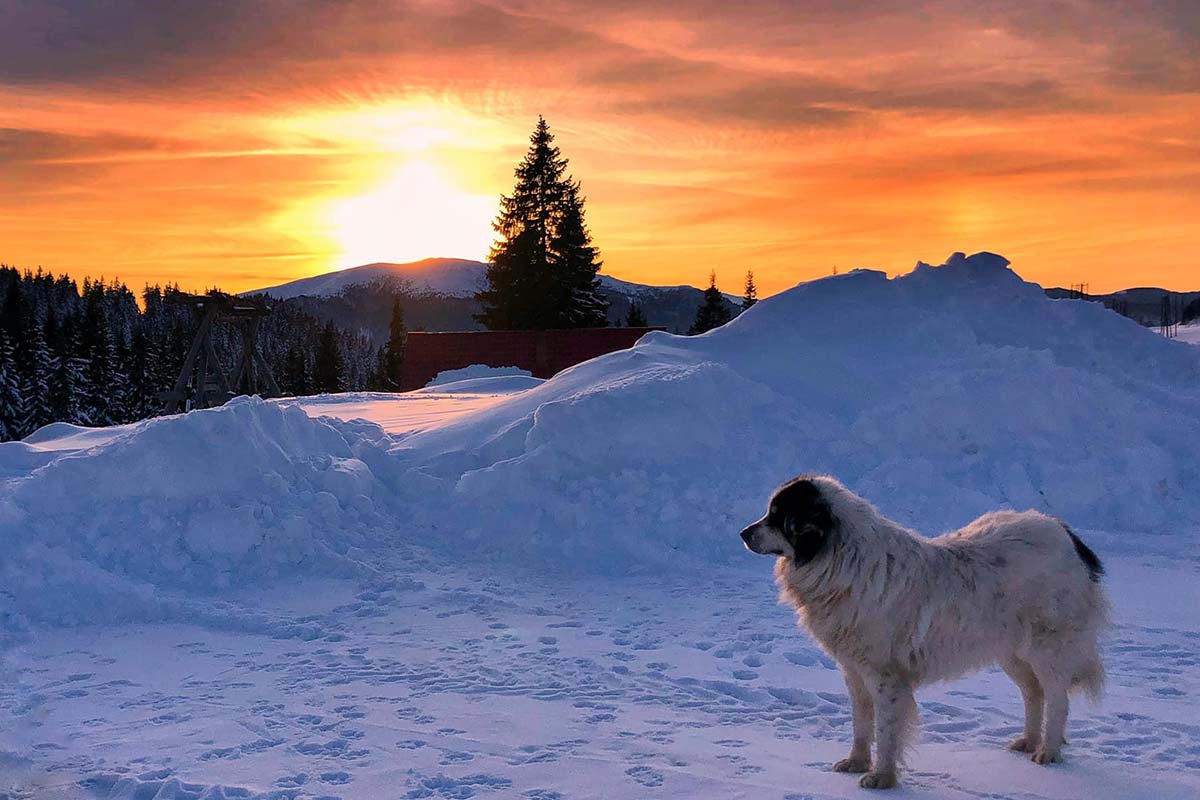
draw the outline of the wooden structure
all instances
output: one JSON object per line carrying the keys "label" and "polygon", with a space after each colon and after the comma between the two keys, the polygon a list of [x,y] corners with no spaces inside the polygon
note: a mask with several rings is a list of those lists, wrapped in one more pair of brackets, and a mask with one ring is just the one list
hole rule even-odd
{"label": "wooden structure", "polygon": [[[262,318],[270,313],[270,308],[263,303],[233,296],[215,290],[203,295],[180,293],[171,295],[171,301],[191,306],[201,319],[173,389],[160,395],[167,414],[222,405],[234,396],[241,394],[274,397],[281,393],[257,347],[257,337]],[[222,321],[231,321],[242,325],[242,350],[235,375],[230,381],[216,354],[212,339],[213,328]]]}
{"label": "wooden structure", "polygon": [[516,367],[530,371],[534,377],[548,378],[569,367],[607,353],[632,347],[645,333],[663,328],[635,327],[545,330],[499,331],[408,332],[399,390],[406,391],[423,387],[440,372],[480,364],[495,367]]}

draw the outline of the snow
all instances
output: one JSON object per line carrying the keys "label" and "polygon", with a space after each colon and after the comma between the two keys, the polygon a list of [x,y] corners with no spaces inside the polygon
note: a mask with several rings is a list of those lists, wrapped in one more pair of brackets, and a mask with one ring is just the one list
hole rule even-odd
{"label": "snow", "polygon": [[[378,262],[340,270],[251,291],[245,294],[266,293],[278,299],[289,299],[301,296],[322,297],[334,296],[350,286],[368,284],[383,280],[401,282],[417,293],[425,293],[443,296],[465,298],[473,297],[482,287],[487,266],[485,262],[460,259],[432,258],[415,262],[403,263]],[[630,298],[638,298],[658,291],[694,287],[680,286],[651,286],[624,281],[607,275],[600,275],[601,286]],[[725,295],[736,305],[741,305],[741,296]]]}
{"label": "snow", "polygon": [[1200,350],[1170,341],[1090,302],[1050,299],[986,252],[893,278],[865,270],[798,285],[700,338],[651,332],[634,347],[580,365],[544,382],[516,375],[472,378],[402,395],[360,393],[272,401],[242,398],[220,408],[99,431],[51,425],[23,442],[0,445],[0,670],[0,794],[105,797],[861,797],[856,782],[827,768],[849,746],[849,708],[837,673],[776,604],[766,560],[745,554],[736,535],[778,481],[802,471],[831,472],[903,521],[936,533],[998,506],[1036,507],[1064,517],[1105,560],[1118,620],[1105,645],[1111,686],[1103,705],[1074,709],[1067,765],[1040,769],[1000,747],[1020,726],[1020,698],[1001,673],[991,672],[921,693],[923,727],[904,797],[1194,797],[1200,789],[1200,735],[1193,708],[1200,677],[1196,534],[1200,526]]}
{"label": "snow", "polygon": [[402,264],[382,262],[363,265],[323,274],[253,291],[246,294],[265,293],[282,300],[302,296],[325,297],[336,295],[349,286],[374,283],[382,280],[402,282],[415,292],[454,297],[472,297],[480,288],[487,265],[478,261],[458,259],[434,258]]}
{"label": "snow", "polygon": [[439,372],[426,386],[433,387],[473,379],[515,376],[531,376],[531,372],[514,366],[496,367],[480,364],[476,364],[467,367]]}
{"label": "snow", "polygon": [[1200,345],[1200,322],[1195,322],[1188,325],[1180,326],[1177,333],[1176,340],[1193,345]]}

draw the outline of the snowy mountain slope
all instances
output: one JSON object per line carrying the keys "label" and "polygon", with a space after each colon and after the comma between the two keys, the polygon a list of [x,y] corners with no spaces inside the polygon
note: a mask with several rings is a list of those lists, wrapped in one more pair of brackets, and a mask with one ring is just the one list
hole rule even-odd
{"label": "snowy mountain slope", "polygon": [[[425,330],[473,330],[481,328],[473,316],[480,310],[473,297],[483,282],[487,265],[481,262],[444,259],[431,259],[407,264],[372,264],[304,279],[258,291],[296,305],[318,318],[331,321],[346,329],[364,332],[380,342],[386,339],[395,292],[401,292],[408,326]],[[631,302],[637,301],[652,325],[678,331],[687,331],[703,298],[702,290],[689,286],[650,286],[632,283],[601,275],[601,290],[610,304],[608,316],[610,324],[621,325],[627,317]],[[740,312],[740,298],[727,295],[731,314]]]}
{"label": "snowy mountain slope", "polygon": [[425,293],[464,298],[472,297],[479,289],[487,265],[482,262],[460,259],[432,258],[414,262],[404,263],[379,262],[327,273],[245,293],[250,294],[264,293],[281,300],[303,296],[324,297],[335,295],[347,287],[385,281],[394,282],[416,294]]}
{"label": "snowy mountain slope", "polygon": [[[460,259],[430,258],[414,262],[402,263],[379,262],[326,273],[244,293],[249,294],[265,293],[282,300],[301,296],[324,297],[335,295],[347,287],[385,281],[393,281],[407,288],[414,293],[426,293],[465,298],[472,297],[482,286],[487,268],[486,262]],[[604,289],[631,299],[657,295],[675,290],[696,288],[688,286],[653,286],[628,282],[602,274],[599,279]],[[740,305],[741,297],[725,294],[726,298],[736,305]]]}

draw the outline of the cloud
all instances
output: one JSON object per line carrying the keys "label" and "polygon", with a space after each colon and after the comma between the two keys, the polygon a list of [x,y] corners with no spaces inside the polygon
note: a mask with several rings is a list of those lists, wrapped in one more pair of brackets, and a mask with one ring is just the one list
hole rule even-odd
{"label": "cloud", "polygon": [[[806,242],[846,264],[908,247],[919,233],[946,249],[971,249],[953,235],[1013,237],[1030,214],[1059,220],[1058,238],[1126,235],[1139,223],[1124,197],[1160,191],[1173,202],[1154,205],[1156,214],[1182,231],[1200,209],[1200,197],[1186,185],[1198,139],[1194,119],[1200,108],[1200,4],[1193,0],[1041,0],[1003,4],[982,0],[807,0],[803,2],[699,0],[91,0],[0,0],[0,171],[0,240],[34,257],[170,265],[175,271],[212,269],[204,254],[279,254],[318,271],[328,242],[298,223],[279,229],[292,204],[364,191],[431,129],[426,156],[455,167],[474,193],[503,192],[535,114],[547,114],[589,195],[589,213],[601,247],[613,242],[609,269],[652,269],[657,277],[698,263],[687,242],[702,241],[727,254],[720,242]],[[635,242],[642,260],[623,260]],[[1164,237],[1164,248],[1187,245]]]}

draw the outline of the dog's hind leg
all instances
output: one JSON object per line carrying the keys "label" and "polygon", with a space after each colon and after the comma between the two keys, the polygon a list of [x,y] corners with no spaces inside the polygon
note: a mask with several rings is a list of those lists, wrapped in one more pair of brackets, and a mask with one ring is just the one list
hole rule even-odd
{"label": "dog's hind leg", "polygon": [[1003,669],[1019,688],[1024,702],[1025,718],[1023,735],[1009,743],[1009,749],[1017,752],[1034,753],[1041,743],[1043,716],[1044,695],[1042,687],[1031,666],[1018,658],[1014,657],[1002,664]]}
{"label": "dog's hind leg", "polygon": [[865,788],[890,788],[896,785],[897,766],[917,721],[917,709],[911,685],[897,673],[887,672],[875,677],[872,685],[875,708],[875,727],[876,757],[873,769],[862,777],[859,785]]}
{"label": "dog's hind leg", "polygon": [[1047,764],[1061,761],[1061,748],[1064,743],[1069,704],[1068,694],[1070,686],[1070,676],[1061,674],[1061,671],[1055,668],[1055,660],[1052,654],[1038,654],[1038,657],[1031,659],[1031,665],[1043,691],[1045,700],[1044,727],[1041,742],[1032,755],[1032,760],[1039,764]]}
{"label": "dog's hind leg", "polygon": [[874,736],[875,714],[873,697],[862,677],[854,668],[842,665],[841,668],[850,698],[853,718],[853,745],[848,757],[835,763],[832,770],[839,772],[866,773],[871,767],[871,746]]}

